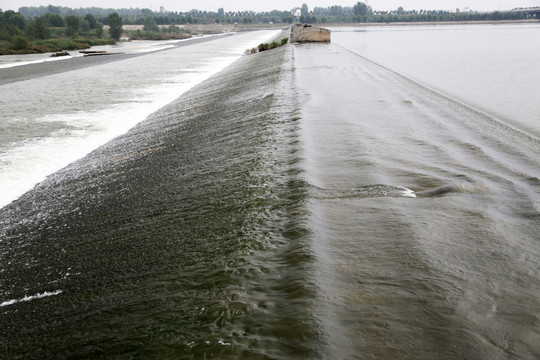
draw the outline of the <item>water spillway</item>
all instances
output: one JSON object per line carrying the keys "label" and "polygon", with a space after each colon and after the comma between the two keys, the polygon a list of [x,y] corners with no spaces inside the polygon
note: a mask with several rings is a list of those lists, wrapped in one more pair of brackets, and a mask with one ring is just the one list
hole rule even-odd
{"label": "water spillway", "polygon": [[[428,89],[337,44],[305,44],[283,47],[244,57],[156,112],[134,128],[48,178],[18,200],[0,210],[0,309],[1,313],[0,348],[7,358],[97,358],[101,357],[275,359],[424,358],[537,357],[538,332],[537,306],[539,277],[537,140],[438,92]],[[430,196],[415,198],[413,191]]]}
{"label": "water spillway", "polygon": [[[179,356],[190,354],[197,357],[255,356],[259,354],[296,354],[307,356],[315,351],[304,339],[315,337],[314,324],[306,311],[309,300],[305,265],[307,253],[302,242],[304,231],[297,207],[304,195],[296,166],[296,97],[291,95],[292,71],[289,50],[285,47],[269,54],[248,56],[159,111],[131,131],[53,175],[17,201],[2,209],[2,288],[2,347],[7,355],[57,357],[142,354],[146,357]],[[17,301],[36,294],[55,294],[28,301]]]}

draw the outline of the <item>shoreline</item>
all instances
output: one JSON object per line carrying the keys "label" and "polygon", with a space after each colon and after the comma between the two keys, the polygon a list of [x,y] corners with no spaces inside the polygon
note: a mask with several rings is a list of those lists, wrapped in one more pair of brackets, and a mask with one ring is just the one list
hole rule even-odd
{"label": "shoreline", "polygon": [[[524,20],[487,20],[465,21],[441,21],[419,22],[389,22],[345,23],[315,23],[315,25],[322,27],[346,27],[385,26],[426,26],[449,25],[477,25],[488,24],[492,25],[503,24],[529,24],[540,23],[539,19],[526,19]],[[250,31],[274,29],[287,29],[292,27],[295,23],[288,24],[278,23],[276,24],[260,24],[238,25],[234,27],[234,31]],[[206,26],[198,24],[197,26],[201,27]],[[189,28],[189,24],[184,27]]]}
{"label": "shoreline", "polygon": [[524,20],[489,20],[481,21],[483,20],[471,21],[441,21],[419,22],[390,22],[354,23],[342,23],[322,24],[322,26],[331,27],[356,27],[375,26],[373,27],[382,26],[380,27],[389,26],[416,26],[459,25],[483,25],[524,24],[532,24],[536,23],[540,25],[540,21],[536,19],[528,19]]}

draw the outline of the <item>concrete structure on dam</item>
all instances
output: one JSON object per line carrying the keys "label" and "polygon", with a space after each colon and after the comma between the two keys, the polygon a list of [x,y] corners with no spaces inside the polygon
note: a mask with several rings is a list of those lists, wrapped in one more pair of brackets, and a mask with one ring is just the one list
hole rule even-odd
{"label": "concrete structure on dam", "polygon": [[331,43],[331,34],[330,30],[316,26],[311,25],[307,24],[295,24],[291,29],[290,42],[292,43],[299,42],[297,43],[308,42],[314,42]]}

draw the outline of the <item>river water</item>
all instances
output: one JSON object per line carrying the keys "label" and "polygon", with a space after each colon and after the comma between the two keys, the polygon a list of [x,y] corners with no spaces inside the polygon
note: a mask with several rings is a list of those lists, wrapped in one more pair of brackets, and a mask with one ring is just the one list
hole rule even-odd
{"label": "river water", "polygon": [[[393,68],[391,60],[372,46],[379,42],[365,39],[370,31],[387,35],[388,30],[340,30],[333,33],[333,43],[288,46],[238,59],[233,64],[156,111],[126,132],[52,175],[0,211],[0,351],[8,358],[232,358],[258,359],[443,358],[530,359],[540,357],[540,240],[540,141],[534,134],[534,118],[512,117],[516,110],[504,112],[452,86],[422,77],[415,67]],[[165,69],[190,47],[168,50],[102,65],[102,69],[133,69],[136,75],[157,56]],[[242,45],[274,33],[242,34]],[[434,29],[438,36],[452,36],[456,28]],[[404,63],[417,56],[415,48],[401,54]],[[485,32],[485,28],[463,26],[458,32]],[[509,39],[524,28],[506,27]],[[527,97],[531,88],[515,88]]]}
{"label": "river water", "polygon": [[537,100],[537,95],[540,91],[540,84],[537,80],[540,76],[540,69],[537,65],[537,61],[540,57],[540,28],[537,23],[527,24],[483,25],[467,26],[462,25],[442,26],[394,26],[359,28],[333,28],[333,41],[343,46],[409,78],[501,120],[523,131],[527,131],[540,138],[540,106]]}
{"label": "river water", "polygon": [[[147,41],[121,42],[114,46],[102,46],[91,49],[131,55],[151,54],[84,68],[2,84],[1,89],[0,106],[3,110],[0,114],[0,187],[4,190],[0,196],[0,206],[6,205],[41,181],[49,174],[63,167],[124,132],[198,83],[221,70],[242,55],[244,51],[267,39],[273,32],[260,32],[246,36],[218,36],[219,41],[198,43],[194,46],[178,46],[198,42],[200,38],[177,41]],[[110,59],[82,59],[82,54],[75,50],[70,57],[51,58],[48,54],[0,57],[0,85],[3,79],[2,72],[13,70],[23,72],[28,68],[53,61],[57,65],[75,60],[101,61]]]}

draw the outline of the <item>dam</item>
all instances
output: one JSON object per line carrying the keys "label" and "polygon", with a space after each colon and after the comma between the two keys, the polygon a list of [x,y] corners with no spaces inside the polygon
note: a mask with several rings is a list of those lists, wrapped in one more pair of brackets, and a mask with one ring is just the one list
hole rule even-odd
{"label": "dam", "polygon": [[[538,139],[529,137],[464,104],[413,81],[348,49],[336,30],[333,43],[290,45],[243,57],[149,115],[130,130],[55,173],[0,211],[0,353],[5,358],[288,359],[414,358],[539,358],[539,328],[537,318],[540,281]],[[99,71],[136,68],[145,77],[157,58],[174,69],[189,46],[88,68]],[[444,195],[413,198],[407,189],[418,191],[453,184],[483,185],[488,191],[445,191]],[[211,52],[235,38],[231,37],[192,51]],[[46,77],[48,85],[65,77]],[[252,35],[240,34],[238,41]]]}

